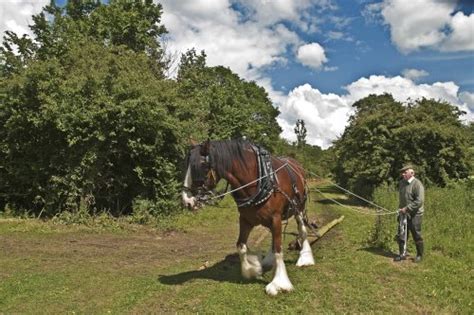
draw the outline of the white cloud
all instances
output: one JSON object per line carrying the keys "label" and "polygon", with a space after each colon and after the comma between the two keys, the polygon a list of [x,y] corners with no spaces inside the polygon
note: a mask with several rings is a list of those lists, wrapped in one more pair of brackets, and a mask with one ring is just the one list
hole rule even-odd
{"label": "white cloud", "polygon": [[462,103],[469,109],[471,113],[474,113],[474,93],[466,92],[461,92],[459,95],[459,97]]}
{"label": "white cloud", "polygon": [[313,7],[315,7],[321,10],[332,10],[336,9],[331,0],[248,0],[241,0],[239,1],[246,9],[246,17],[259,24],[266,26],[270,26],[285,20],[290,21],[301,28],[301,29],[306,31],[314,25],[314,16],[303,14]]}
{"label": "white cloud", "polygon": [[328,34],[328,38],[334,40],[339,40],[344,38],[344,33],[337,31],[329,31]]}
{"label": "white cloud", "polygon": [[[239,12],[232,9],[230,1],[226,0],[212,1],[198,0],[188,0],[182,1],[166,0],[161,2],[164,8],[163,21],[170,33],[167,45],[170,50],[182,53],[194,47],[198,50],[205,50],[209,66],[222,65],[228,66],[232,70],[247,80],[258,80],[263,79],[261,74],[264,68],[274,64],[286,62],[285,54],[290,47],[300,42],[298,35],[282,24],[275,24],[270,27],[263,23],[250,20],[241,21]],[[284,12],[283,7],[290,6],[296,10],[291,1],[279,1],[282,8],[279,12]],[[293,16],[289,15],[280,15],[281,18]]]}
{"label": "white cloud", "polygon": [[429,98],[433,98],[439,100],[444,100],[456,105],[459,105],[458,93],[459,87],[452,82],[437,82],[430,85],[428,84],[420,84],[418,85],[411,80],[398,76],[392,77],[388,77],[376,75],[372,75],[368,78],[362,78],[348,85],[346,89],[349,93],[346,97],[352,101],[352,103],[371,94],[379,94],[388,93],[392,94],[397,101],[404,102],[410,99],[414,100],[422,97]]}
{"label": "white cloud", "polygon": [[445,51],[474,51],[474,13],[467,17],[461,10],[454,15],[458,1],[422,0],[407,1],[405,0],[385,0],[381,5],[368,5],[365,10],[366,16],[373,17],[373,13],[379,10],[386,24],[390,26],[391,37],[392,41],[402,53],[407,53],[418,50],[422,48],[430,48]]}
{"label": "white cloud", "polygon": [[32,15],[39,13],[41,11],[42,7],[49,3],[49,0],[39,0],[35,1],[27,0],[4,0],[0,2],[0,36],[3,40],[4,32],[8,30],[12,31],[21,36],[24,34],[31,34],[30,30],[27,26],[32,23]]}
{"label": "white cloud", "polygon": [[404,77],[413,81],[416,81],[423,77],[428,76],[429,74],[428,72],[424,70],[412,69],[404,69],[402,72],[403,77]]}
{"label": "white cloud", "polygon": [[322,46],[317,43],[311,43],[309,44],[303,45],[298,48],[296,56],[299,62],[305,65],[315,69],[319,69],[322,65],[324,63],[328,61],[325,55],[325,52]]}
{"label": "white cloud", "polygon": [[[459,93],[459,86],[452,82],[438,82],[431,84],[417,84],[413,81],[427,74],[424,70],[406,69],[404,76],[388,77],[375,75],[360,79],[346,86],[347,93],[343,95],[325,94],[307,84],[295,88],[287,95],[272,88],[271,77],[266,76],[264,70],[276,63],[285,63],[288,53],[295,52],[299,61],[307,66],[328,71],[337,70],[337,65],[330,67],[324,65],[327,61],[324,49],[317,43],[304,44],[294,28],[304,32],[315,32],[324,21],[307,12],[312,8],[332,11],[336,8],[330,0],[243,0],[238,2],[244,9],[236,10],[231,6],[237,3],[232,0],[180,0],[160,0],[164,8],[162,20],[170,32],[167,45],[170,50],[183,52],[191,48],[206,50],[208,65],[226,65],[240,76],[248,80],[254,80],[264,87],[272,100],[282,112],[277,119],[283,129],[282,137],[295,141],[293,128],[297,119],[304,119],[308,130],[308,143],[327,148],[344,130],[354,102],[371,94],[391,93],[399,102],[424,97],[445,100],[467,112],[463,119],[474,121],[474,94],[467,92]],[[474,50],[472,37],[474,15],[466,16],[461,12],[455,13],[454,1],[420,0],[407,1],[399,0],[386,0],[379,5],[373,4],[367,14],[378,11],[380,16],[390,27],[392,40],[401,51],[408,52],[426,47],[449,51]],[[19,33],[29,32],[27,24],[32,22],[31,15],[38,13],[49,0],[28,1],[15,0],[0,1],[0,31],[10,29]],[[342,33],[333,32],[331,36],[340,38]],[[338,26],[345,27],[345,20],[340,20]],[[426,15],[419,12],[431,12]],[[293,27],[289,29],[288,21]]]}
{"label": "white cloud", "polygon": [[406,102],[424,97],[449,102],[467,113],[461,118],[465,121],[474,121],[474,94],[466,92],[458,93],[459,88],[454,82],[438,82],[431,84],[417,84],[409,79],[398,76],[392,77],[373,75],[367,78],[363,77],[346,86],[347,95],[325,94],[307,84],[298,87],[291,91],[285,104],[279,107],[281,114],[278,121],[283,130],[281,136],[291,141],[296,141],[293,129],[297,119],[303,119],[306,123],[308,143],[326,148],[343,133],[344,129],[348,122],[348,117],[353,113],[352,104],[358,100],[373,94],[391,93],[398,102]]}
{"label": "white cloud", "polygon": [[442,45],[441,49],[447,51],[474,51],[474,12],[468,16],[465,15],[461,12],[457,12],[452,18],[449,25],[452,30],[452,32]]}
{"label": "white cloud", "polygon": [[307,130],[307,143],[325,148],[330,146],[332,141],[343,132],[352,108],[345,99],[335,94],[324,94],[307,84],[295,88],[295,89],[289,93],[286,103],[279,108],[281,113],[278,119],[278,121],[283,130],[281,136],[291,141],[295,141],[296,137],[293,129],[297,119],[304,119]]}

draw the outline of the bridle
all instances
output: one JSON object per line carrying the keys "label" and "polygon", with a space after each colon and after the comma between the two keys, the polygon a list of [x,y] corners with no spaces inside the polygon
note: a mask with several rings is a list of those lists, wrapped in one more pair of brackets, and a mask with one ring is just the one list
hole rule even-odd
{"label": "bridle", "polygon": [[[212,191],[215,187],[219,179],[216,170],[212,166],[211,158],[209,154],[205,155],[204,156],[201,152],[202,143],[198,145],[199,155],[199,165],[200,173],[203,174],[203,177],[199,176],[199,178],[193,180],[192,187],[186,189],[191,191],[198,201],[205,201],[210,198],[208,196],[213,194]],[[189,163],[191,163],[191,157],[188,157]]]}

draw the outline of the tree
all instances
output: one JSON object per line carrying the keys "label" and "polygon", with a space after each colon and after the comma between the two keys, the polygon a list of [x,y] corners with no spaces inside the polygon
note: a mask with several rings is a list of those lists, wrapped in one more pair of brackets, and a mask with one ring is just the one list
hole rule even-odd
{"label": "tree", "polygon": [[[33,32],[33,39],[26,36],[19,38],[12,32],[7,32],[1,51],[2,58],[5,62],[1,69],[10,73],[25,66],[26,62],[34,56],[36,60],[44,60],[56,57],[59,58],[78,41],[96,41],[105,46],[125,46],[133,51],[146,53],[149,57],[148,64],[157,75],[162,75],[165,64],[162,50],[160,45],[159,38],[166,33],[166,28],[160,24],[162,11],[162,5],[154,4],[152,0],[111,0],[106,6],[97,0],[68,0],[64,7],[57,6],[54,0],[40,13],[34,16],[31,28]],[[15,51],[15,47],[19,47],[17,55]]]}
{"label": "tree", "polygon": [[189,127],[189,136],[199,140],[208,138],[219,139],[237,138],[244,136],[256,142],[269,146],[276,141],[281,130],[276,121],[278,110],[273,106],[264,89],[258,86],[253,82],[248,82],[241,79],[229,69],[221,66],[215,67],[206,67],[206,57],[204,52],[197,54],[195,50],[191,50],[182,55],[178,76],[178,96],[180,105],[177,113],[181,120],[185,121]]}
{"label": "tree", "polygon": [[296,135],[297,139],[297,146],[299,147],[303,147],[306,143],[306,137],[307,131],[306,129],[304,120],[300,119],[298,119],[295,126],[294,131]]}
{"label": "tree", "polygon": [[[161,53],[157,39],[164,29],[156,24],[161,14],[161,7],[150,1],[133,1],[116,0],[105,6],[95,1],[69,1],[64,8],[55,7],[54,2],[33,19],[34,40],[25,36],[20,38],[9,32],[1,50],[0,113],[0,190],[4,201],[18,209],[51,215],[66,209],[73,210],[83,205],[89,209],[107,210],[115,214],[130,212],[133,201],[138,198],[153,200],[160,212],[172,210],[179,189],[176,166],[184,151],[177,139],[181,137],[180,122],[173,117],[174,104],[172,99],[175,83],[162,79],[161,63],[155,58]],[[54,19],[45,18],[49,13]]]}
{"label": "tree", "polygon": [[54,0],[38,15],[34,16],[33,36],[17,37],[14,33],[8,32],[0,52],[0,207],[6,203],[15,208],[51,216],[63,210],[73,210],[83,207],[90,211],[106,210],[114,214],[129,213],[135,201],[150,200],[157,212],[168,213],[176,207],[179,195],[180,165],[185,158],[186,145],[190,135],[196,139],[246,137],[270,147],[281,131],[276,121],[278,110],[273,107],[264,89],[242,79],[225,67],[206,67],[204,52],[197,54],[194,49],[183,55],[177,81],[166,79],[163,74],[166,66],[159,40],[166,30],[160,23],[162,7],[151,0],[112,0],[105,4],[100,1],[69,0],[64,7],[56,6]]}
{"label": "tree", "polygon": [[469,167],[467,152],[468,135],[467,127],[461,124],[459,118],[462,113],[454,106],[445,102],[423,99],[411,103],[405,106],[395,101],[390,94],[371,95],[355,103],[356,112],[350,119],[350,123],[339,140],[335,144],[337,163],[335,170],[337,180],[342,184],[357,192],[367,196],[371,195],[375,187],[385,183],[390,184],[396,182],[399,178],[398,171],[404,163],[411,162],[417,165],[417,173],[427,184],[446,185],[449,180],[468,177]]}

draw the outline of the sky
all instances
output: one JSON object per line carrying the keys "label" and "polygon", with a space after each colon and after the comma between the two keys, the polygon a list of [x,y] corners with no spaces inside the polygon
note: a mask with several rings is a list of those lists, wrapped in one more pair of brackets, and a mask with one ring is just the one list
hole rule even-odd
{"label": "sky", "polygon": [[[162,0],[163,12],[162,21],[168,32],[162,43],[171,55],[178,55],[192,48],[206,51],[208,66],[224,65],[246,80],[253,81],[265,88],[274,105],[281,112],[277,119],[283,130],[281,136],[291,141],[296,141],[294,130],[296,119],[304,119],[307,130],[307,143],[327,148],[342,134],[353,111],[352,103],[371,94],[391,93],[395,99],[404,103],[423,97],[449,102],[467,113],[461,119],[466,122],[474,122],[474,0],[468,0]],[[12,30],[18,33],[27,33],[32,14],[37,14],[48,0],[0,0],[0,32]]]}

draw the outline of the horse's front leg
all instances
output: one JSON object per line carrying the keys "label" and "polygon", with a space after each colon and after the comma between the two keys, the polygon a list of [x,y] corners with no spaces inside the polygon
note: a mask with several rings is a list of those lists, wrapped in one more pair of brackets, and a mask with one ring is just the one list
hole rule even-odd
{"label": "horse's front leg", "polygon": [[313,255],[311,247],[307,238],[307,232],[302,215],[301,213],[297,213],[295,217],[297,222],[299,234],[299,241],[301,241],[301,249],[299,254],[299,258],[296,264],[298,267],[314,265],[315,264]]}
{"label": "horse's front leg", "polygon": [[284,292],[293,290],[293,286],[290,281],[287,273],[283,258],[282,245],[282,229],[281,214],[275,214],[272,221],[272,229],[271,227],[272,235],[273,247],[275,258],[275,270],[274,277],[271,283],[266,286],[266,293],[270,295],[277,295],[280,291]]}
{"label": "horse's front leg", "polygon": [[258,256],[248,254],[248,249],[246,244],[251,230],[254,227],[250,224],[241,216],[239,220],[240,228],[239,237],[237,243],[237,249],[239,254],[241,265],[241,272],[243,277],[249,279],[259,277],[262,275],[262,265],[260,260]]}

